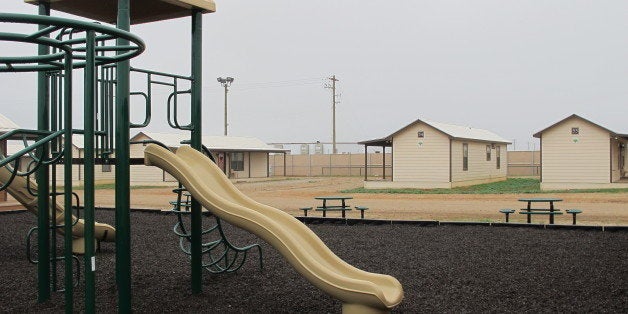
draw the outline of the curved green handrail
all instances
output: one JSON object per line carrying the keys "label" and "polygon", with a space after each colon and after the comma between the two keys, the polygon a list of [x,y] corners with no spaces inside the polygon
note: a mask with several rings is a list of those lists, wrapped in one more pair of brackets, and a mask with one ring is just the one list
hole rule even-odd
{"label": "curved green handrail", "polygon": [[[142,53],[145,49],[145,44],[141,38],[129,32],[118,29],[114,27],[91,22],[74,20],[65,18],[36,15],[6,13],[0,13],[0,23],[6,23],[44,25],[43,29],[27,34],[4,32],[0,32],[0,41],[9,41],[44,45],[58,49],[46,55],[21,56],[17,57],[7,56],[0,56],[0,72],[54,71],[62,69],[64,63],[62,59],[66,53],[71,55],[73,60],[73,68],[81,68],[86,66],[84,54],[88,40],[85,33],[92,31],[96,33],[94,41],[101,44],[95,48],[100,54],[95,57],[97,65],[109,64],[132,58]],[[129,45],[115,45],[115,39],[124,39],[129,41]],[[103,55],[110,51],[112,55]],[[57,32],[56,36],[50,36]]]}

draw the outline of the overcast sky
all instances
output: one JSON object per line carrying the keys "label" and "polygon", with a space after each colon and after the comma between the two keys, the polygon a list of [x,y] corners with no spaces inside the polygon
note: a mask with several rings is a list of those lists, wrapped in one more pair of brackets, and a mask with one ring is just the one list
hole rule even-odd
{"label": "overcast sky", "polygon": [[[223,134],[223,90],[216,80],[217,76],[231,76],[235,78],[229,94],[229,135],[258,137],[266,142],[294,142],[331,141],[332,124],[331,90],[323,88],[327,76],[336,75],[340,102],[337,106],[337,141],[350,142],[384,137],[418,118],[488,129],[507,139],[516,140],[517,149],[526,149],[533,141],[532,134],[573,113],[581,115],[614,131],[628,133],[628,0],[550,1],[463,0],[398,1],[330,0],[308,1],[270,0],[265,1],[217,0],[217,13],[204,15],[203,128],[207,135]],[[132,61],[132,66],[188,75],[190,71],[190,18],[133,26],[132,31],[144,39],[147,45],[145,53]],[[23,127],[34,127],[36,122],[35,83],[34,74],[2,74],[0,78],[1,112]],[[1,1],[2,12],[36,13],[36,7],[17,1]],[[156,120],[149,130],[167,132],[164,103],[155,104]],[[35,51],[33,47],[12,48],[2,43],[0,50]],[[1,31],[10,31],[12,26],[0,23]],[[74,106],[83,106],[79,97]],[[53,11],[54,16],[67,16]]]}

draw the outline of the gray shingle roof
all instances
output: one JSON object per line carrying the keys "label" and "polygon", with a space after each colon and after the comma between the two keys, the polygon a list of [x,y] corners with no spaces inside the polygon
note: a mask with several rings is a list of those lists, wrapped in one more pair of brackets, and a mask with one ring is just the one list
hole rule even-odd
{"label": "gray shingle roof", "polygon": [[417,123],[424,123],[438,130],[452,138],[459,139],[463,139],[480,141],[511,144],[510,141],[488,130],[470,127],[425,120],[418,119],[407,125],[386,137],[378,139],[358,142],[361,144],[370,144],[374,143],[381,144],[391,140],[396,134]]}
{"label": "gray shingle roof", "polygon": [[[202,142],[209,150],[228,151],[249,151],[272,152],[283,152],[288,151],[288,149],[276,148],[265,143],[259,139],[251,137],[221,136],[216,136],[204,135],[202,138]],[[140,132],[143,134],[152,139],[162,143],[170,147],[177,147],[181,146],[181,141],[189,139],[184,133],[169,133],[147,132]]]}

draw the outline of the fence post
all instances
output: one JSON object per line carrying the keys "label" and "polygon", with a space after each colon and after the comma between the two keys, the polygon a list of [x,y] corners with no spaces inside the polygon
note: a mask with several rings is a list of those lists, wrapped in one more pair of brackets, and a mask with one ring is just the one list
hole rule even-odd
{"label": "fence post", "polygon": [[333,151],[329,156],[329,175],[331,178],[332,174],[332,161]]}

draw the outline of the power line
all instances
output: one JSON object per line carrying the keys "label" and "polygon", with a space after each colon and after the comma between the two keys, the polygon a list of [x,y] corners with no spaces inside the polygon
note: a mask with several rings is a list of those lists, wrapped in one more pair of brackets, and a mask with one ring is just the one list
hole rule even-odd
{"label": "power line", "polygon": [[238,91],[246,91],[260,89],[280,88],[293,87],[306,86],[319,85],[322,83],[320,82],[303,82],[301,83],[292,83],[274,84],[262,85],[239,88],[238,87]]}
{"label": "power line", "polygon": [[319,81],[324,80],[324,78],[318,77],[314,77],[310,78],[295,79],[278,81],[256,82],[250,83],[245,83],[239,84],[243,86],[248,87],[252,85],[275,84],[282,83],[291,83],[295,82],[314,81],[314,80]]}
{"label": "power line", "polygon": [[[306,78],[286,80],[274,81],[261,82],[243,83],[238,84],[237,92],[244,92],[259,89],[280,88],[295,87],[317,85],[323,85],[326,78],[316,77],[312,77],[310,78]],[[215,87],[212,85],[208,85],[205,87],[211,88]]]}

